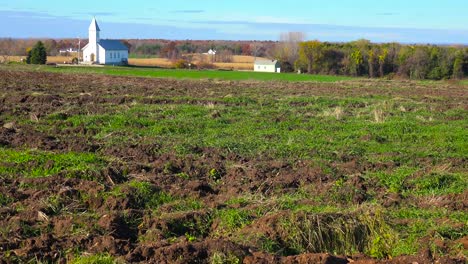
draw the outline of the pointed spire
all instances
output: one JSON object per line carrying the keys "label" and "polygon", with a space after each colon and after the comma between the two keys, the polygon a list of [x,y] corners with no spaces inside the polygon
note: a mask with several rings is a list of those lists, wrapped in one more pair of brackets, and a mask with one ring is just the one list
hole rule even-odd
{"label": "pointed spire", "polygon": [[95,17],[93,17],[93,19],[90,25],[89,30],[92,31],[100,31],[100,29],[98,25]]}

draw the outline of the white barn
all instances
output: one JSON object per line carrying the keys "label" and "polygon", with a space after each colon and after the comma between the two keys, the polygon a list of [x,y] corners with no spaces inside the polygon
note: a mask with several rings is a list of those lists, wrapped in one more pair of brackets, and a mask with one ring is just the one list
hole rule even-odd
{"label": "white barn", "polygon": [[279,73],[281,72],[281,68],[280,63],[278,60],[270,60],[260,59],[256,59],[254,65],[254,71],[261,72],[266,72]]}
{"label": "white barn", "polygon": [[121,41],[117,40],[109,40],[100,38],[100,29],[95,18],[93,18],[89,28],[89,43],[82,49],[83,53],[83,62],[91,64],[115,64],[119,65],[128,63],[128,56],[129,52],[128,47],[124,45]]}

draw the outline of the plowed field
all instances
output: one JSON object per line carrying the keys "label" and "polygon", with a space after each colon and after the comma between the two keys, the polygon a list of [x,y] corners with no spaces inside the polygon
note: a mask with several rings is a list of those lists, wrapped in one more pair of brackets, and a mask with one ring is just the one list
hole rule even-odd
{"label": "plowed field", "polygon": [[449,82],[425,83],[406,81],[384,81],[354,80],[331,83],[313,83],[160,79],[89,74],[70,74],[12,70],[0,67],[0,263],[22,263],[30,261],[87,263],[91,261],[160,263],[465,263],[468,244],[468,131],[468,86]]}

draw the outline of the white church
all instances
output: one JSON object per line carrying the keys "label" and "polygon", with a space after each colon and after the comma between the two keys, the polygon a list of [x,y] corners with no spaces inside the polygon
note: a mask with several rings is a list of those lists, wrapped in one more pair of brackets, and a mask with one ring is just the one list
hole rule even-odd
{"label": "white church", "polygon": [[89,43],[82,49],[83,53],[83,62],[86,64],[111,64],[120,65],[128,63],[128,56],[129,52],[128,47],[124,45],[121,41],[117,40],[109,40],[100,38],[100,29],[95,18],[93,18],[89,28]]}

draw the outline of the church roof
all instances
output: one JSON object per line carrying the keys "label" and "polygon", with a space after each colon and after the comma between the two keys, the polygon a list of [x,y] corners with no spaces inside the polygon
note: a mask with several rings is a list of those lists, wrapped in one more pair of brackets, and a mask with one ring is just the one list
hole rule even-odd
{"label": "church roof", "polygon": [[100,40],[98,44],[103,48],[106,50],[128,50],[128,47],[124,45],[121,41],[117,40]]}
{"label": "church roof", "polygon": [[94,17],[89,27],[89,30],[96,31],[100,31],[100,29],[95,18]]}

